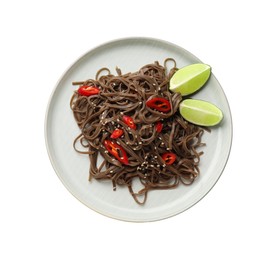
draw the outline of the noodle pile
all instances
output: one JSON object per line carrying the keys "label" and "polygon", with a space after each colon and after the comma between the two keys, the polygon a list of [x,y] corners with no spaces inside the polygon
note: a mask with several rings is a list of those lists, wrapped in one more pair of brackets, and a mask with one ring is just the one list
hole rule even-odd
{"label": "noodle pile", "polygon": [[[180,184],[188,185],[192,184],[199,174],[199,168],[200,156],[204,153],[196,151],[198,147],[202,146],[201,137],[205,130],[184,120],[179,113],[178,108],[182,99],[180,93],[170,93],[169,88],[169,78],[177,71],[176,62],[172,59],[166,59],[163,66],[157,62],[145,65],[136,72],[132,73],[122,74],[120,69],[116,67],[117,75],[112,75],[108,68],[103,68],[97,72],[95,79],[90,79],[83,82],[74,82],[73,85],[86,86],[97,86],[100,90],[99,94],[90,96],[82,96],[76,90],[73,95],[70,104],[75,119],[81,131],[74,141],[75,150],[84,154],[88,154],[90,162],[89,180],[95,179],[100,180],[108,179],[112,181],[114,191],[118,186],[127,186],[135,201],[139,204],[144,204],[147,198],[148,190],[169,189],[176,187]],[[119,128],[123,130],[123,135],[119,138],[113,140],[125,150],[128,156],[128,166],[122,163],[109,153],[103,144],[104,140],[109,140],[113,131]],[[146,101],[151,97],[162,97],[170,101],[171,109],[167,114],[146,106]],[[172,164],[166,164],[161,155],[170,152],[176,154],[176,161]],[[132,117],[137,127],[133,130],[121,120],[124,115]],[[143,187],[136,193],[133,188],[134,181],[138,179]],[[166,66],[168,62],[174,62],[174,67],[167,72]],[[155,126],[156,122],[161,122],[163,127],[160,133]],[[81,151],[77,149],[77,143],[81,144],[87,151]],[[97,160],[100,155],[105,159],[99,164]],[[108,74],[102,75],[104,71]]]}

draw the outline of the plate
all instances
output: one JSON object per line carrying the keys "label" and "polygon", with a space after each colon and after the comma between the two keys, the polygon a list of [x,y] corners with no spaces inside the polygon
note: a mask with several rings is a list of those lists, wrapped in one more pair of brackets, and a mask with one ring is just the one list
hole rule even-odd
{"label": "plate", "polygon": [[114,74],[116,66],[120,67],[123,72],[134,72],[147,63],[151,63],[157,60],[162,64],[166,58],[171,57],[175,59],[179,68],[194,63],[201,62],[198,58],[182,48],[171,43],[159,39],[136,37],[115,40],[101,45],[91,50],[78,59],[74,64],[69,67],[58,82],[51,95],[47,109],[45,123],[45,135],[46,145],[50,160],[55,171],[64,185],[77,199],[90,208],[106,216],[124,221],[143,222],[154,221],[171,217],[186,210],[198,202],[208,193],[218,180],[224,169],[230,153],[232,138],[232,123],[230,110],[227,99],[221,86],[213,74],[204,88],[192,97],[202,99],[216,104],[224,112],[224,118],[219,127],[214,127],[210,133],[204,133],[203,140],[206,144],[200,164],[200,177],[190,186],[181,185],[177,188],[170,190],[150,191],[145,205],[141,206],[135,203],[127,188],[122,187],[113,192],[111,181],[88,181],[89,160],[87,156],[75,152],[72,144],[75,137],[79,134],[79,130],[74,119],[69,105],[70,99],[76,86],[72,86],[72,81],[80,81],[94,77],[99,68],[108,67]]}

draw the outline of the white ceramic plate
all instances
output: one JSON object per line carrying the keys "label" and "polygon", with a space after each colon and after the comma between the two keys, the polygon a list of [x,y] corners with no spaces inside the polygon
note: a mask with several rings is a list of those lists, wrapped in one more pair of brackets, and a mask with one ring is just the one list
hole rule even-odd
{"label": "white ceramic plate", "polygon": [[212,74],[206,86],[193,97],[209,101],[221,108],[224,114],[224,118],[220,126],[212,129],[212,133],[205,133],[203,140],[207,145],[204,150],[200,165],[201,175],[190,187],[181,185],[177,188],[172,190],[150,191],[145,205],[141,206],[135,203],[127,188],[120,188],[113,192],[111,182],[96,181],[88,182],[89,160],[87,156],[75,152],[72,145],[73,140],[78,135],[79,130],[74,120],[69,104],[70,99],[76,86],[72,86],[72,81],[80,81],[94,77],[97,70],[103,67],[109,67],[114,73],[116,66],[120,67],[123,73],[137,71],[141,66],[158,60],[162,65],[167,56],[175,59],[179,68],[194,63],[201,62],[200,60],[182,48],[168,42],[150,38],[125,38],[106,43],[91,50],[76,61],[64,74],[59,81],[52,94],[47,109],[45,125],[45,134],[47,150],[54,169],[65,187],[78,199],[90,208],[104,215],[120,220],[140,222],[160,220],[177,214],[184,211],[196,203],[207,194],[217,181],[224,169],[230,152],[232,137],[232,128],[231,115],[227,100],[221,86]]}

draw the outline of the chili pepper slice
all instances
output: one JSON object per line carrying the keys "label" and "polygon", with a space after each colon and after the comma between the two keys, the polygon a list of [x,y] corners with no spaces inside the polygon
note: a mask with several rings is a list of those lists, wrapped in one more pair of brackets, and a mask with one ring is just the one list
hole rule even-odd
{"label": "chili pepper slice", "polygon": [[100,91],[100,89],[98,87],[94,86],[88,86],[84,85],[86,86],[82,86],[78,89],[78,93],[83,96],[89,96],[98,94]]}
{"label": "chili pepper slice", "polygon": [[113,139],[116,139],[123,135],[123,133],[124,133],[122,129],[120,129],[116,128],[112,133],[110,137]]}
{"label": "chili pepper slice", "polygon": [[129,116],[124,115],[122,119],[124,120],[122,121],[130,127],[130,128],[135,130],[136,128],[136,124],[134,122],[133,118]]}
{"label": "chili pepper slice", "polygon": [[112,141],[108,140],[105,140],[104,143],[104,145],[108,152],[116,158],[117,160],[126,165],[130,164],[129,163],[126,151],[125,152],[124,148],[117,144]]}
{"label": "chili pepper slice", "polygon": [[151,108],[155,109],[161,112],[167,112],[171,110],[171,106],[169,101],[167,99],[160,97],[154,97],[147,100],[146,105]]}
{"label": "chili pepper slice", "polygon": [[162,159],[164,160],[167,165],[170,165],[174,163],[176,159],[176,155],[175,154],[170,152],[171,153],[165,153],[162,155]]}
{"label": "chili pepper slice", "polygon": [[158,121],[155,126],[157,133],[160,133],[162,131],[163,125],[161,122],[162,121]]}

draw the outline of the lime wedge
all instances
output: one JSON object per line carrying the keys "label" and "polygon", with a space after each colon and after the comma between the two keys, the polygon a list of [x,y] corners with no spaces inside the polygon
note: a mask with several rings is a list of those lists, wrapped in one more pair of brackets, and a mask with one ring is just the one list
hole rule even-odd
{"label": "lime wedge", "polygon": [[223,113],[218,107],[211,103],[202,100],[192,99],[184,99],[180,104],[179,108],[180,112],[184,119],[194,124],[202,126],[213,126],[219,124],[220,122],[223,118]]}
{"label": "lime wedge", "polygon": [[197,63],[198,64],[194,64],[186,66],[180,69],[171,77],[170,81],[170,85],[169,89],[173,92],[177,92],[181,93],[182,96],[188,95],[193,93],[200,89],[206,82],[209,79],[211,71],[211,67],[207,64]]}

